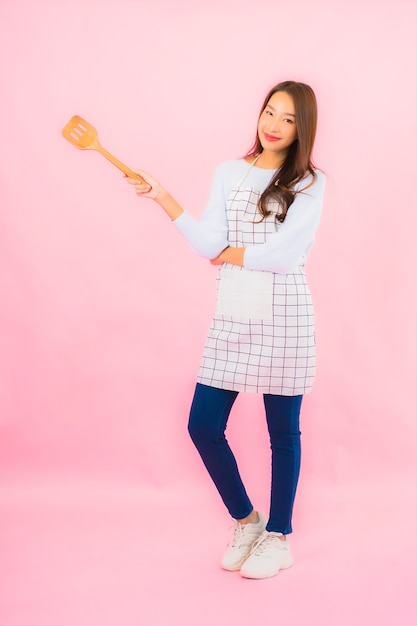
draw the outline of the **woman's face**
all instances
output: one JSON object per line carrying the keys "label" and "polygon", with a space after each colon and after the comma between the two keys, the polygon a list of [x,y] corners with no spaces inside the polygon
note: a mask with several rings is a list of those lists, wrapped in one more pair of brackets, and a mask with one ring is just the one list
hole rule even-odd
{"label": "woman's face", "polygon": [[276,153],[276,155],[285,157],[291,144],[297,139],[297,128],[294,103],[292,97],[288,93],[279,91],[272,95],[267,104],[259,119],[258,126],[258,134],[261,145],[265,151]]}

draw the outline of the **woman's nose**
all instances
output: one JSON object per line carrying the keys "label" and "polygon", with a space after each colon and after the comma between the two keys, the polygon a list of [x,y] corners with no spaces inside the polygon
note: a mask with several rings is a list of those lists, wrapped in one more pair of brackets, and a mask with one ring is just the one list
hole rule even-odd
{"label": "woman's nose", "polygon": [[270,131],[274,132],[278,132],[280,128],[280,121],[275,119],[276,120],[271,120],[270,124],[269,125]]}

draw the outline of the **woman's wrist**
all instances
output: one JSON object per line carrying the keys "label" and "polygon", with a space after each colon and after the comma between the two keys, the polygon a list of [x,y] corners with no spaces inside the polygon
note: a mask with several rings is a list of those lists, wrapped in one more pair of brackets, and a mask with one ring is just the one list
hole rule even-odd
{"label": "woman's wrist", "polygon": [[184,211],[180,205],[176,201],[164,188],[161,191],[155,199],[155,200],[173,221],[179,217]]}

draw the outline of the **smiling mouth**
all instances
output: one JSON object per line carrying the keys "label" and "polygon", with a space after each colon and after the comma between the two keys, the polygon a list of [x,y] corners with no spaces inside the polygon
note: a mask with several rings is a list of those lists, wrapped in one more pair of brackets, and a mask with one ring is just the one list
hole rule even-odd
{"label": "smiling mouth", "polygon": [[264,136],[266,140],[272,142],[277,141],[280,139],[277,137],[273,136],[266,133],[264,133]]}

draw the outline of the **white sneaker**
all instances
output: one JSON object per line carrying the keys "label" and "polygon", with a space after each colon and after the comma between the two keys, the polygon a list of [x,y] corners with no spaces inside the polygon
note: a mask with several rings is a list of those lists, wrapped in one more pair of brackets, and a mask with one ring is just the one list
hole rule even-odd
{"label": "white sneaker", "polygon": [[258,523],[240,524],[238,521],[234,520],[233,534],[229,542],[228,548],[222,558],[221,563],[222,568],[231,571],[238,571],[250,553],[253,544],[262,534],[266,525],[266,521],[260,513],[258,513]]}
{"label": "white sneaker", "polygon": [[280,569],[285,569],[291,567],[294,561],[291,553],[288,539],[282,540],[282,533],[264,531],[254,544],[248,557],[242,566],[240,572],[243,577],[247,578],[258,579],[271,577],[276,575]]}

